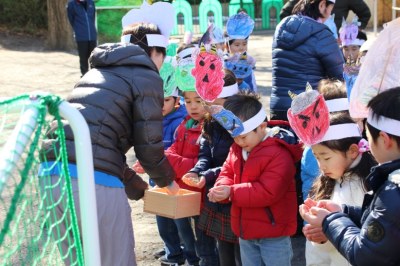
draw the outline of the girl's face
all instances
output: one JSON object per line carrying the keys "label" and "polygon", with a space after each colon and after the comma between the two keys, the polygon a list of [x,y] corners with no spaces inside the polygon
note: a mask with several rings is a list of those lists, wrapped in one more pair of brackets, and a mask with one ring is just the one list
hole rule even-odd
{"label": "girl's face", "polygon": [[164,103],[162,111],[162,115],[165,116],[172,112],[177,104],[179,103],[179,97],[176,97],[176,100],[173,96],[169,96],[164,98]]}
{"label": "girl's face", "polygon": [[251,152],[253,148],[257,146],[263,139],[267,133],[266,130],[267,123],[263,122],[260,126],[257,127],[255,131],[253,130],[248,133],[241,135],[238,136],[234,138],[234,142],[247,152]]}
{"label": "girl's face", "polygon": [[235,54],[239,53],[242,54],[247,51],[247,46],[248,40],[243,40],[237,39],[233,41],[233,42],[230,46],[230,52],[231,54]]}
{"label": "girl's face", "polygon": [[347,61],[348,57],[349,59],[350,57],[351,61],[356,61],[359,56],[360,46],[354,45],[350,45],[348,46],[344,46],[342,50],[346,61]]}
{"label": "girl's face", "polygon": [[202,99],[200,97],[197,93],[198,92],[191,91],[187,91],[185,92],[184,93],[184,99],[187,112],[194,120],[199,121],[203,119],[206,113],[206,111],[202,103]]}
{"label": "girl's face", "polygon": [[334,4],[330,3],[327,2],[329,1],[324,0],[319,3],[319,10],[322,16],[320,19],[323,24],[331,15],[332,9],[333,11]]}
{"label": "girl's face", "polygon": [[336,180],[339,180],[348,169],[351,164],[357,156],[359,152],[357,152],[355,157],[350,148],[347,152],[342,152],[337,150],[333,150],[324,145],[316,144],[311,147],[314,155],[316,158],[320,169],[323,174],[324,175]]}

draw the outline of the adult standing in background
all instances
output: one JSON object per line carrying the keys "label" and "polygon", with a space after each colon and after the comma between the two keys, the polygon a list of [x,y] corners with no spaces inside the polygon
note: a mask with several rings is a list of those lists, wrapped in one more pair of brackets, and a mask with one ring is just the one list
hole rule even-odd
{"label": "adult standing in background", "polygon": [[336,0],[300,0],[296,5],[293,10],[296,15],[288,16],[278,24],[274,36],[272,48],[272,88],[270,106],[270,119],[287,120],[287,111],[291,104],[291,99],[288,93],[289,90],[297,94],[303,92],[308,81],[315,90],[320,80],[326,78],[332,78],[342,80],[343,68],[344,59],[336,40],[327,26],[323,24],[325,20],[329,18]]}
{"label": "adult standing in background", "polygon": [[[361,0],[337,0],[332,11],[332,14],[335,14],[335,19],[334,17],[335,24],[338,30],[342,26],[342,22],[343,18],[347,19],[350,10],[357,15],[361,24],[359,28],[363,30],[365,29],[371,17],[371,13],[369,8],[365,1]],[[280,12],[280,19],[282,19],[293,14],[292,12],[294,7],[300,0],[288,0]]]}
{"label": "adult standing in background", "polygon": [[75,40],[77,44],[78,53],[80,62],[80,68],[82,76],[89,70],[88,60],[90,55],[93,50],[97,45],[97,33],[95,25],[95,6],[93,0],[69,0],[67,7],[68,19],[73,29],[74,33]]}

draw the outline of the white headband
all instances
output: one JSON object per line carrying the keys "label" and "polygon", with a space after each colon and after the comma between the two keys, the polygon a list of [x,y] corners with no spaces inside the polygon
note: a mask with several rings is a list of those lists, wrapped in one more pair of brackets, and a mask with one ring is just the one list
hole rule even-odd
{"label": "white headband", "polygon": [[258,127],[261,123],[265,121],[265,119],[267,116],[266,112],[263,107],[262,107],[258,113],[256,115],[242,123],[244,130],[239,134],[242,135],[246,134]]}
{"label": "white headband", "polygon": [[361,47],[365,42],[365,40],[359,39],[357,38],[355,39],[349,43],[347,43],[344,45],[342,46],[351,46],[349,45],[359,46]]}
{"label": "white headband", "polygon": [[231,96],[237,94],[239,91],[238,84],[236,83],[233,84],[228,86],[224,86],[221,92],[218,96],[217,98],[223,98]]}
{"label": "white headband", "polygon": [[349,110],[349,102],[347,98],[336,98],[338,99],[327,100],[325,101],[328,108],[329,112],[335,112]]}
{"label": "white headband", "polygon": [[182,59],[188,56],[188,55],[192,55],[196,48],[195,47],[191,47],[186,49],[185,49],[181,51],[177,54],[177,58],[178,56],[181,60]]}
{"label": "white headband", "polygon": [[390,118],[383,116],[379,116],[379,119],[377,119],[377,115],[373,116],[373,114],[372,110],[369,110],[367,121],[370,125],[379,130],[383,131],[392,135],[399,136],[400,138],[400,121]]}
{"label": "white headband", "polygon": [[358,126],[354,123],[345,123],[347,124],[342,124],[334,125],[330,126],[328,130],[322,139],[319,143],[326,141],[344,139],[344,138],[355,137],[362,137]]}
{"label": "white headband", "polygon": [[[146,34],[147,44],[147,46],[152,47],[164,47],[164,48],[168,46],[168,39],[165,38],[165,36],[158,34]],[[121,42],[124,43],[130,43],[131,35],[132,34],[129,34],[121,36]]]}

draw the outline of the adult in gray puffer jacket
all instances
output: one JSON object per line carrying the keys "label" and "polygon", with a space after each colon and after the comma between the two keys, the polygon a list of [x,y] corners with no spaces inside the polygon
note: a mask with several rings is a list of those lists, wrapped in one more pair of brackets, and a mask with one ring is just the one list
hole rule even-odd
{"label": "adult in gray puffer jacket", "polygon": [[289,90],[297,94],[304,92],[307,81],[311,84],[313,88],[317,87],[318,83],[321,79],[330,78],[342,80],[343,66],[344,61],[342,53],[332,33],[323,23],[330,15],[335,1],[318,0],[312,1],[301,0],[296,6],[298,15],[293,15],[285,18],[277,27],[274,36],[272,48],[272,88],[270,104],[270,119],[283,120],[287,120],[287,110],[290,108],[291,100],[288,94]]}
{"label": "adult in gray puffer jacket", "polygon": [[[130,208],[124,190],[130,199],[137,199],[141,198],[148,186],[132,169],[127,166],[125,155],[130,148],[134,147],[136,155],[142,166],[159,187],[166,187],[172,195],[179,187],[174,180],[175,173],[164,155],[164,151],[162,134],[163,83],[158,71],[162,65],[166,52],[165,48],[147,45],[147,34],[161,34],[154,24],[140,23],[123,30],[125,35],[130,34],[130,43],[103,44],[95,48],[90,58],[91,69],[76,85],[67,101],[80,111],[88,124],[91,137],[95,175],[98,222],[102,265],[136,265],[134,250],[134,242]],[[74,191],[79,190],[77,188],[74,139],[69,125],[63,120],[64,125],[70,172]],[[44,149],[48,148],[47,159],[50,161],[56,157],[51,152],[51,145],[57,142],[55,137],[44,144]],[[57,195],[57,191],[52,191],[53,195]],[[50,131],[49,138],[53,137]],[[51,173],[55,176],[60,173]]]}

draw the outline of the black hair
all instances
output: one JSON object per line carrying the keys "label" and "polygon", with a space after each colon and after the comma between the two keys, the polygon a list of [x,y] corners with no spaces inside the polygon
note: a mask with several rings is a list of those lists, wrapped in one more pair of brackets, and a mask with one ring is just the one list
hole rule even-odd
{"label": "black hair", "polygon": [[150,23],[135,23],[135,24],[128,26],[123,29],[122,35],[126,35],[131,34],[130,41],[130,43],[135,44],[139,46],[146,52],[148,56],[151,56],[151,52],[154,50],[159,53],[162,53],[165,58],[166,54],[166,48],[162,47],[154,46],[156,47],[149,47],[148,44],[146,35],[149,34],[161,34],[161,32],[158,27],[154,24]]}
{"label": "black hair", "polygon": [[[336,181],[328,176],[322,174],[316,178],[310,191],[310,195],[314,200],[329,199],[331,198],[335,185]],[[365,189],[366,187],[365,183],[365,179],[369,174],[371,168],[377,164],[377,163],[370,152],[363,152],[362,155],[361,160],[359,164],[353,168],[347,170],[345,174],[355,175],[359,177]],[[352,144],[358,144],[362,137],[349,137],[341,139],[325,141],[320,143],[319,144],[324,146],[332,150],[340,152],[344,154],[347,152]],[[349,115],[343,112],[337,112],[339,113],[332,114],[330,118],[330,125],[335,125],[351,123],[355,123]],[[341,177],[341,181],[343,181],[343,177]]]}
{"label": "black hair", "polygon": [[259,112],[261,108],[263,108],[262,104],[259,100],[259,96],[253,93],[249,92],[242,92],[232,96],[227,99],[224,104],[224,108],[232,112],[236,116],[243,121],[246,121],[254,116]]}
{"label": "black hair", "polygon": [[[379,94],[370,100],[368,104],[368,108],[372,109],[373,115],[372,119],[378,119],[382,116],[396,120],[400,121],[400,112],[399,108],[400,104],[400,87],[396,87],[391,89],[390,89]],[[379,136],[380,130],[374,127],[367,122],[367,127],[374,142],[374,144]],[[394,139],[397,143],[398,147],[400,147],[400,137],[386,132],[390,138]]]}
{"label": "black hair", "polygon": [[359,30],[356,38],[362,40],[366,41],[367,40],[367,36],[363,31]]}
{"label": "black hair", "polygon": [[322,17],[322,15],[319,10],[319,5],[322,1],[326,1],[326,5],[328,6],[330,5],[334,5],[334,3],[329,1],[330,0],[300,0],[294,7],[292,11],[292,14],[299,14],[307,16],[312,18],[316,20]]}

